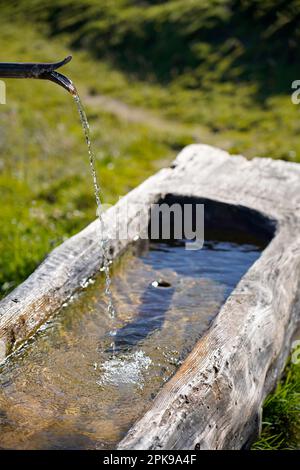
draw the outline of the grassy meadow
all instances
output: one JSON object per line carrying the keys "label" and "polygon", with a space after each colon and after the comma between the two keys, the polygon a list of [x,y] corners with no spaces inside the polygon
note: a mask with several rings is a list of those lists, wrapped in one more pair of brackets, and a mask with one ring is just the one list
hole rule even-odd
{"label": "grassy meadow", "polygon": [[[300,107],[291,103],[291,82],[300,78],[299,54],[300,34],[300,1],[260,0],[79,0],[21,0],[8,2],[0,0],[0,61],[58,61],[71,53],[74,59],[62,71],[74,81],[84,104],[90,122],[97,167],[104,201],[110,203],[125,194],[158,169],[169,164],[182,147],[192,142],[203,142],[221,147],[233,154],[244,154],[247,158],[268,157],[300,163]],[[95,218],[95,204],[86,147],[74,100],[64,90],[49,82],[29,80],[6,80],[7,105],[0,105],[0,189],[2,206],[0,217],[0,298],[7,294],[30,274],[52,248],[85,226]],[[299,416],[300,366],[289,365],[278,388],[265,404],[263,434],[253,448],[289,448],[299,445],[298,420]]]}

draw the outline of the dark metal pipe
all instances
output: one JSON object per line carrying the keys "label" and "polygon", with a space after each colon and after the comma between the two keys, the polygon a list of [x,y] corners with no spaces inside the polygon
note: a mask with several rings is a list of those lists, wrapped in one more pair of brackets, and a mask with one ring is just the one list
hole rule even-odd
{"label": "dark metal pipe", "polygon": [[73,95],[76,94],[76,89],[71,80],[65,76],[55,71],[72,60],[72,56],[68,56],[68,57],[61,61],[56,63],[0,63],[0,78],[28,78],[43,79],[52,81],[58,84],[64,88]]}

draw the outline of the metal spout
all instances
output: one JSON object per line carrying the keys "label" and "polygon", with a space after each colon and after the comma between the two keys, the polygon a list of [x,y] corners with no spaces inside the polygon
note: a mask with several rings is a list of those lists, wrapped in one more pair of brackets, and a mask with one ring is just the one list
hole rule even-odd
{"label": "metal spout", "polygon": [[68,57],[61,61],[56,63],[0,63],[0,78],[28,78],[43,79],[52,81],[58,84],[64,88],[73,95],[77,94],[76,93],[76,89],[72,81],[65,76],[60,73],[56,72],[56,70],[69,62],[72,58],[72,56],[68,56]]}

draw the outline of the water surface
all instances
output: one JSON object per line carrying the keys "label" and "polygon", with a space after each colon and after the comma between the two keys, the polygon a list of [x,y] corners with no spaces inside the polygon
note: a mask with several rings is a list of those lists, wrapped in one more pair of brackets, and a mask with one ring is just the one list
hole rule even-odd
{"label": "water surface", "polygon": [[[147,408],[165,381],[169,379],[203,333],[207,329],[223,303],[242,276],[260,255],[260,248],[253,245],[209,240],[201,251],[186,251],[182,242],[171,245],[157,243],[146,246],[138,244],[118,261],[113,271],[111,290],[118,316],[113,319],[107,310],[104,289],[105,280],[100,277],[82,292],[53,319],[17,354],[3,365],[0,371],[0,448],[7,449],[113,449],[132,424]],[[112,330],[116,332],[115,339],[116,355],[112,355],[110,334]],[[159,283],[166,287],[154,287]]]}

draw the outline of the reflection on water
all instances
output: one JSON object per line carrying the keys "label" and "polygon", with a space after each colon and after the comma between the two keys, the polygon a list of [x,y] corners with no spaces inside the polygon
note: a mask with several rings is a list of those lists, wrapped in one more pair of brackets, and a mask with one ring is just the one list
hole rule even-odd
{"label": "reflection on water", "polygon": [[[143,413],[164,382],[168,380],[216,315],[221,305],[244,273],[259,256],[260,250],[257,246],[210,241],[199,251],[186,251],[181,243],[171,246],[161,243],[152,244],[150,248],[137,246],[115,265],[111,288],[118,315],[117,321],[107,314],[103,292],[103,280],[99,279],[65,308],[16,355],[0,369],[0,449],[54,449],[113,448],[124,435],[133,422]],[[111,340],[110,331],[118,328],[115,335],[116,357],[112,356],[110,348]]]}

